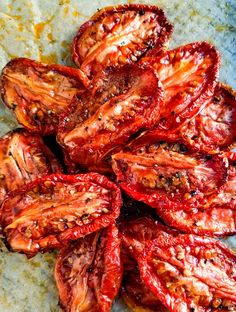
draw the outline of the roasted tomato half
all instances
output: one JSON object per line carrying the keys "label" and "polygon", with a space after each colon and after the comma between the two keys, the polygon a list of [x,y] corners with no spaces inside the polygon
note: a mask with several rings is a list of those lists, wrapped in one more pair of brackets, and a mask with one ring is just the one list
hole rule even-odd
{"label": "roasted tomato half", "polygon": [[196,149],[206,151],[209,153],[214,153],[223,149],[229,148],[231,144],[235,143],[236,139],[236,92],[227,86],[220,84],[215,89],[214,95],[209,104],[193,119],[190,122],[180,129],[179,137],[182,137],[186,143]]}
{"label": "roasted tomato half", "polygon": [[217,240],[191,235],[184,234],[174,238],[165,239],[165,237],[161,237],[147,245],[146,251],[139,259],[139,267],[142,280],[150,289],[157,298],[172,312],[184,312],[195,311],[199,312],[222,311],[236,311],[236,256],[225,246]]}
{"label": "roasted tomato half", "polygon": [[124,301],[131,311],[136,312],[156,312],[154,311],[163,312],[169,312],[162,304],[159,300],[150,290],[143,282],[140,277],[140,274],[138,268],[131,271],[126,271],[122,282],[121,299]]}
{"label": "roasted tomato half", "polygon": [[0,139],[0,202],[1,204],[6,194],[7,193],[21,187],[31,181],[35,180],[40,177],[46,175],[53,173],[61,173],[62,169],[58,161],[53,154],[45,144],[40,136],[26,132],[26,130],[18,129],[7,134]]}
{"label": "roasted tomato half", "polygon": [[59,116],[69,105],[73,97],[77,94],[81,94],[85,90],[86,80],[83,73],[79,69],[75,69],[59,65],[48,65],[24,58],[17,58],[9,62],[3,70],[0,81],[1,87],[1,95],[4,102],[14,112],[19,123],[29,130],[43,135],[48,134],[56,133],[58,125],[58,120]]}
{"label": "roasted tomato half", "polygon": [[125,64],[135,62],[147,51],[154,47],[159,50],[165,46],[168,42],[172,33],[172,27],[165,16],[163,11],[156,6],[140,5],[130,4],[132,5],[122,5],[105,8],[99,11],[87,22],[81,26],[73,42],[72,49],[72,54],[74,62],[90,77],[108,67],[119,67]]}
{"label": "roasted tomato half", "polygon": [[81,238],[71,245],[62,249],[59,254],[57,259],[55,271],[55,277],[59,293],[61,306],[65,312],[107,312],[111,311],[112,303],[116,296],[120,287],[122,276],[122,269],[120,257],[120,241],[118,237],[118,228],[113,224],[104,229]]}
{"label": "roasted tomato half", "polygon": [[167,239],[169,235],[178,235],[178,232],[166,226],[155,220],[150,217],[141,217],[139,218],[132,219],[128,221],[124,221],[121,226],[121,231],[122,243],[124,244],[125,248],[132,257],[137,260],[139,255],[143,253],[145,246],[148,242],[158,238],[161,235],[166,237]]}
{"label": "roasted tomato half", "polygon": [[211,196],[218,193],[220,188],[225,182],[228,176],[228,160],[220,155],[209,156],[209,155],[196,153],[190,150],[183,148],[184,146],[176,143],[170,144],[163,142],[154,142],[156,143],[137,146],[133,146],[132,152],[121,152],[113,155],[113,169],[117,176],[117,181],[127,194],[137,200],[142,201],[154,208],[161,208],[172,211],[175,209],[182,208],[187,210],[191,208],[201,207],[206,204]]}
{"label": "roasted tomato half", "polygon": [[[58,136],[59,141],[68,153],[71,160],[88,169],[102,172],[111,167],[109,162],[111,153],[116,149],[124,145],[129,140],[131,136],[142,130],[153,126],[159,118],[160,107],[163,99],[163,90],[152,68],[140,65],[134,64],[132,65],[127,65],[118,71],[116,76],[121,75],[128,86],[127,91],[110,99],[100,106],[92,116],[85,121],[79,124],[76,123],[77,118],[66,117],[61,124]],[[120,86],[120,77],[118,84]]]}
{"label": "roasted tomato half", "polygon": [[170,209],[169,210],[162,208],[158,209],[158,213],[160,216],[167,224],[187,233],[195,233],[201,235],[222,236],[236,233],[236,169],[234,166],[230,166],[228,181],[220,188],[218,194],[211,196],[205,204],[197,208],[197,207],[189,210],[181,209],[174,210]]}
{"label": "roasted tomato half", "polygon": [[141,60],[141,62],[152,65],[156,70],[159,78],[163,85],[165,92],[165,100],[161,110],[161,119],[157,126],[153,131],[158,134],[162,130],[166,130],[174,132],[178,129],[185,123],[192,119],[212,98],[217,81],[219,70],[219,54],[213,46],[206,42],[197,42],[182,46],[173,50],[164,52],[158,56],[148,57]]}
{"label": "roasted tomato half", "polygon": [[50,175],[35,181],[27,185],[20,190],[10,193],[3,203],[1,220],[3,228],[3,232],[11,249],[15,251],[21,252],[32,255],[39,251],[43,251],[64,246],[69,241],[77,239],[82,236],[89,234],[107,226],[115,220],[119,215],[121,203],[121,197],[119,188],[105,177],[95,173],[80,175]]}

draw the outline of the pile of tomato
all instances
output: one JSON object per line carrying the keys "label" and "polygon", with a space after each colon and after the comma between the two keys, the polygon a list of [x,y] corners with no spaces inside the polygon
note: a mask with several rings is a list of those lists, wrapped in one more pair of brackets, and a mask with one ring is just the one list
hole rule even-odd
{"label": "pile of tomato", "polygon": [[[10,250],[33,257],[36,253],[59,249],[55,272],[61,307],[66,311],[110,311],[115,297],[119,294],[133,311],[171,311],[175,312],[236,311],[236,255],[214,237],[236,234],[236,156],[232,151],[236,137],[236,93],[229,87],[219,82],[220,55],[215,47],[206,42],[195,42],[167,51],[173,28],[162,10],[155,6],[135,5],[121,5],[100,10],[91,19],[81,26],[72,44],[72,55],[76,68],[59,65],[48,65],[24,58],[12,59],[3,70],[1,77],[1,94],[3,101],[14,113],[18,121],[24,128],[10,132],[0,140],[0,220],[2,233]],[[45,137],[51,148],[45,142]]]}

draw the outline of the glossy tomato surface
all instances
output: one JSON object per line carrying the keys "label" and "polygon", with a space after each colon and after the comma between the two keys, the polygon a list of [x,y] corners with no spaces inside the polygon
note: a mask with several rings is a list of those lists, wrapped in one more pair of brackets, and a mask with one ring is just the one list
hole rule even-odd
{"label": "glossy tomato surface", "polygon": [[22,252],[31,255],[39,251],[45,251],[54,248],[60,248],[72,240],[75,240],[82,236],[89,234],[109,225],[119,216],[121,203],[121,198],[120,191],[116,185],[108,180],[107,178],[96,173],[92,173],[81,175],[59,175],[61,174],[50,175],[37,180],[14,192],[10,193],[3,203],[1,221],[3,228],[3,232],[11,249],[15,251]]}
{"label": "glossy tomato surface", "polygon": [[10,61],[5,67],[2,72],[0,80],[2,100],[14,113],[19,123],[30,131],[42,134],[55,134],[57,130],[59,115],[69,106],[72,99],[76,94],[80,94],[85,91],[86,78],[80,70],[56,64],[52,65],[47,65],[39,62],[24,58],[17,58]]}
{"label": "glossy tomato surface", "polygon": [[60,303],[64,311],[77,312],[75,311],[86,312],[107,312],[111,311],[112,302],[118,293],[123,272],[120,257],[120,240],[118,236],[118,229],[114,223],[105,229],[89,235],[76,241],[75,243],[62,249],[58,256],[55,269],[55,276],[60,298]]}
{"label": "glossy tomato surface", "polygon": [[97,12],[91,19],[81,26],[76,37],[74,39],[72,47],[72,54],[74,62],[90,77],[108,67],[119,67],[125,64],[136,62],[145,52],[154,47],[159,50],[165,46],[168,42],[172,32],[172,27],[165,16],[163,11],[156,6],[140,5],[131,4],[129,5],[120,5],[112,7],[107,7]]}
{"label": "glossy tomato surface", "polygon": [[32,181],[40,177],[53,173],[61,173],[63,169],[54,155],[45,144],[41,137],[35,134],[32,134],[22,129],[18,129],[8,133],[1,138],[0,139],[0,204],[8,192],[15,190]]}
{"label": "glossy tomato surface", "polygon": [[151,242],[146,248],[146,252],[139,258],[139,266],[142,280],[150,289],[153,293],[170,311],[177,312],[183,312],[196,311],[200,312],[219,311],[234,311],[236,306],[236,295],[235,291],[236,283],[236,256],[227,247],[216,240],[192,235],[181,235],[167,239],[163,236],[156,240]]}

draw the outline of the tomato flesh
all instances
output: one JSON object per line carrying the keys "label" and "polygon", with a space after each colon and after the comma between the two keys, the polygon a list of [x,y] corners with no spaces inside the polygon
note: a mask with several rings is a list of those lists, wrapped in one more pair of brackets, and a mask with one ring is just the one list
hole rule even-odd
{"label": "tomato flesh", "polygon": [[235,291],[236,283],[236,256],[225,246],[216,240],[187,234],[174,237],[167,240],[163,237],[151,242],[146,248],[146,252],[139,258],[139,267],[142,279],[151,290],[156,297],[171,311],[175,312],[194,311],[202,312],[223,310],[224,311],[234,311],[236,306],[236,295]]}
{"label": "tomato flesh", "polygon": [[[104,171],[104,167],[110,169],[110,163],[106,163],[106,159],[108,159],[115,149],[124,146],[130,138],[133,135],[142,129],[146,129],[153,126],[159,118],[159,112],[163,97],[163,91],[153,70],[153,69],[134,64],[136,65],[128,65],[122,68],[118,73],[124,78],[124,83],[127,90],[123,93],[110,99],[100,106],[92,116],[82,123],[77,124],[76,119],[72,118],[72,122],[67,116],[62,125],[58,135],[58,139],[73,161],[85,168],[91,170]],[[119,77],[117,84],[122,91],[125,87],[121,85],[121,80]],[[116,79],[113,83],[116,84]]]}
{"label": "tomato flesh", "polygon": [[32,182],[21,189],[9,194],[3,203],[1,220],[3,228],[3,232],[12,250],[29,254],[34,254],[39,251],[45,251],[54,248],[59,248],[71,241],[107,226],[117,218],[119,214],[121,203],[121,197],[119,189],[105,177],[95,173],[80,175],[50,175]]}
{"label": "tomato flesh", "polygon": [[42,134],[55,134],[58,126],[59,115],[69,106],[72,99],[75,95],[83,93],[87,84],[86,78],[79,69],[75,69],[60,65],[48,65],[24,58],[18,58],[10,61],[3,70],[1,77],[1,95],[4,103],[14,112],[18,122],[30,131]]}
{"label": "tomato flesh", "polygon": [[122,267],[120,259],[120,241],[118,235],[118,230],[114,223],[105,229],[89,235],[76,241],[73,245],[65,247],[59,253],[55,269],[55,278],[59,292],[61,305],[64,311],[73,312],[77,311],[107,312],[111,310],[112,303],[118,292],[120,286],[122,275]]}
{"label": "tomato flesh", "polygon": [[199,154],[183,148],[181,144],[169,144],[166,142],[157,142],[153,144],[138,145],[136,149],[134,144],[132,147],[132,152],[121,152],[113,155],[113,169],[117,176],[117,180],[128,195],[157,209],[161,208],[173,211],[175,209],[181,208],[186,209],[200,207],[208,202],[209,197],[218,193],[219,188],[223,185],[228,176],[228,160],[220,155],[209,156],[204,154]]}
{"label": "tomato flesh", "polygon": [[159,55],[145,58],[140,61],[143,63],[148,64],[154,67],[158,74],[158,76],[163,85],[165,92],[165,100],[161,110],[161,120],[151,132],[152,132],[158,135],[159,131],[163,130],[172,132],[176,132],[181,126],[190,120],[199,113],[202,108],[210,101],[214,93],[215,85],[216,87],[219,72],[220,58],[219,54],[215,48],[206,42],[197,42],[182,46],[173,50],[164,52]]}
{"label": "tomato flesh", "polygon": [[119,67],[125,64],[137,61],[145,52],[154,47],[159,50],[168,42],[172,32],[172,27],[165,16],[162,10],[155,6],[141,5],[121,5],[113,7],[108,7],[99,11],[87,22],[81,26],[76,37],[74,39],[72,47],[72,54],[74,62],[90,77],[107,67]]}
{"label": "tomato flesh", "polygon": [[38,135],[29,133],[25,130],[21,129],[17,129],[7,134],[0,139],[0,204],[8,192],[15,190],[32,181],[47,174],[56,173],[61,173],[62,171],[61,165],[53,154]]}

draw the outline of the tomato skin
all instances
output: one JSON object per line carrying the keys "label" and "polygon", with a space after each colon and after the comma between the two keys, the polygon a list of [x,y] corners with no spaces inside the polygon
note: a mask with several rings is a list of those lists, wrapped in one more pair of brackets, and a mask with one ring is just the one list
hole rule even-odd
{"label": "tomato skin", "polygon": [[[80,166],[89,170],[102,172],[111,171],[111,167],[109,160],[112,153],[123,146],[129,141],[131,136],[142,130],[152,127],[159,118],[160,107],[164,96],[162,86],[160,85],[155,73],[152,68],[140,65],[134,64],[125,66],[116,72],[113,77],[120,77],[114,80],[115,89],[120,89],[114,92],[120,94],[110,99],[100,106],[92,116],[82,123],[77,124],[76,118],[68,116],[61,122],[61,126],[57,137],[59,142],[68,154],[71,160],[79,164]],[[122,84],[120,76],[124,78]],[[124,93],[120,92],[125,89]]]}
{"label": "tomato skin", "polygon": [[147,57],[142,59],[141,63],[152,65],[158,73],[158,76],[163,85],[165,92],[165,101],[160,113],[161,120],[151,132],[156,136],[161,131],[176,132],[182,125],[186,123],[199,113],[207,104],[211,100],[217,83],[219,72],[220,60],[220,56],[218,52],[213,46],[206,42],[196,42],[168,51],[164,52],[155,56]]}
{"label": "tomato skin", "polygon": [[79,69],[75,69],[60,65],[55,64],[51,65],[47,65],[39,62],[24,58],[17,58],[10,61],[5,67],[2,72],[0,80],[1,97],[6,106],[14,112],[19,123],[30,131],[44,135],[54,134],[57,132],[59,116],[69,105],[74,95],[83,93],[88,85],[87,79],[83,73]]}
{"label": "tomato skin", "polygon": [[7,196],[3,203],[1,221],[3,228],[3,232],[12,250],[28,254],[33,255],[39,251],[46,251],[55,248],[60,248],[70,241],[96,231],[107,226],[115,220],[119,215],[122,202],[120,191],[116,185],[108,180],[107,178],[96,173],[88,173],[90,174],[72,175],[67,175],[57,174],[46,176],[26,185],[22,189],[14,191]]}
{"label": "tomato skin", "polygon": [[7,193],[21,187],[26,184],[42,176],[54,173],[61,173],[62,169],[61,165],[53,154],[45,144],[40,136],[29,133],[25,130],[21,129],[17,129],[10,132],[0,138],[0,174],[1,178],[0,183],[0,205]]}
{"label": "tomato skin", "polygon": [[129,196],[150,206],[157,209],[168,210],[182,209],[187,210],[205,205],[211,196],[218,193],[228,177],[228,160],[220,155],[214,155],[214,157],[203,154],[196,153],[190,150],[181,150],[182,146],[178,144],[169,144],[166,142],[153,141],[144,145],[131,145],[131,152],[117,153],[112,156],[113,162],[113,169],[117,177],[118,182],[122,188]]}
{"label": "tomato skin", "polygon": [[226,311],[235,309],[236,301],[235,287],[236,283],[236,278],[235,274],[236,268],[236,256],[225,246],[217,240],[193,235],[182,234],[178,236],[167,240],[163,237],[151,242],[146,246],[145,253],[141,255],[138,261],[142,280],[150,289],[153,293],[171,312],[196,311],[206,312],[222,310]]}
{"label": "tomato skin", "polygon": [[111,7],[107,7],[99,11],[88,21],[81,26],[72,44],[72,56],[75,64],[83,70],[90,78],[107,67],[118,67],[135,62],[145,53],[149,50],[154,47],[158,50],[162,49],[167,45],[173,29],[172,25],[169,23],[162,10],[155,6],[130,4],[128,5],[120,5]]}
{"label": "tomato skin", "polygon": [[57,259],[55,270],[55,278],[59,293],[61,305],[64,311],[76,311],[107,312],[111,310],[112,303],[118,293],[121,282],[123,271],[120,258],[120,240],[118,234],[118,229],[114,223],[99,232],[90,234],[84,238],[81,238],[71,245],[61,249]]}

